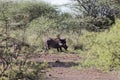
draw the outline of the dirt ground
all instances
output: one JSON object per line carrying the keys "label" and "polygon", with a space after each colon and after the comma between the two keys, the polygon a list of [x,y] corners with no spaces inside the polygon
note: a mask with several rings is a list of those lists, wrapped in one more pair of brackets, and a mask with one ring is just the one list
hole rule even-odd
{"label": "dirt ground", "polygon": [[43,62],[48,62],[50,67],[50,68],[47,69],[46,72],[47,77],[51,80],[120,80],[120,72],[115,71],[105,72],[95,69],[91,68],[92,69],[79,69],[74,66],[78,66],[80,61],[82,60],[82,57],[78,54],[71,54],[63,53],[59,53],[57,54],[50,54],[34,56],[31,60],[33,61],[34,59],[34,61]]}

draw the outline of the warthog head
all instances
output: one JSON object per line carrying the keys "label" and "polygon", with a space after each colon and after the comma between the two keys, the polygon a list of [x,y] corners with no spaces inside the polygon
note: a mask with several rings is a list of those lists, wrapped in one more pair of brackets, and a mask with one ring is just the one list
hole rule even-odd
{"label": "warthog head", "polygon": [[68,47],[66,44],[66,39],[60,39],[60,43],[61,47],[63,47],[66,51]]}

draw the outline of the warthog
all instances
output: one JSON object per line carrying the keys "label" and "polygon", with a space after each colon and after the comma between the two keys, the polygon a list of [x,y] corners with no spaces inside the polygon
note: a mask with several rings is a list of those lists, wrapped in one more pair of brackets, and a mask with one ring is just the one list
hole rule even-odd
{"label": "warthog", "polygon": [[47,40],[46,39],[45,45],[46,43],[45,47],[46,45],[46,50],[49,50],[51,48],[56,48],[58,52],[62,52],[62,48],[64,48],[66,51],[68,47],[66,44],[66,39],[54,38],[56,39],[50,38]]}

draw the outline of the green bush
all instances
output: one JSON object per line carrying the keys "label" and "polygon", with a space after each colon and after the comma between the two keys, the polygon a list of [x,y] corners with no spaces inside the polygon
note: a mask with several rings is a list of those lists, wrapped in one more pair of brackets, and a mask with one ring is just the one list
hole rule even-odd
{"label": "green bush", "polygon": [[120,69],[119,65],[120,67],[120,36],[119,38],[120,32],[120,20],[117,20],[116,24],[114,25],[113,26],[108,33],[108,31],[107,31],[99,33],[91,32],[87,32],[83,37],[82,35],[81,41],[83,44],[86,51],[86,58],[83,62],[83,66],[84,66],[88,67],[93,66],[99,69],[107,70]]}
{"label": "green bush", "polygon": [[28,14],[30,17],[30,21],[31,21],[41,16],[45,16],[50,18],[54,18],[56,16],[57,12],[53,6],[44,2],[40,1],[41,2],[33,1],[27,1],[25,2],[26,1],[22,2],[23,3],[19,4],[19,7],[21,4],[21,10],[20,8],[21,12],[28,13]]}

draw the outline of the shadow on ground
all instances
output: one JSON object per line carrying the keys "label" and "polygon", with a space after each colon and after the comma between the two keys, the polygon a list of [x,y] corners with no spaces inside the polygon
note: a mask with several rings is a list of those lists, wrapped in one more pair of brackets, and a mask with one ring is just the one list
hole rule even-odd
{"label": "shadow on ground", "polygon": [[52,62],[48,62],[48,65],[51,67],[67,67],[78,66],[80,64],[76,62],[62,62],[58,60],[59,61]]}

